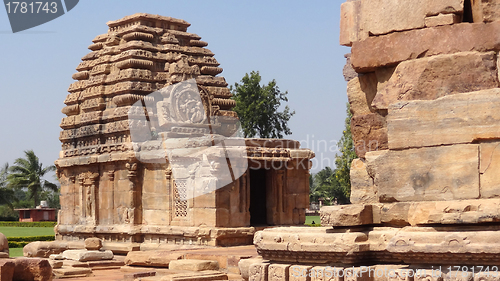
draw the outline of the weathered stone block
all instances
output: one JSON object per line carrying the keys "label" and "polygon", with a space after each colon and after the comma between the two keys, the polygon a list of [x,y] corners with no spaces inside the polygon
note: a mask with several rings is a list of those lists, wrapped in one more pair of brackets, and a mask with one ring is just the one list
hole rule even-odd
{"label": "weathered stone block", "polygon": [[48,281],[52,280],[52,268],[48,260],[36,258],[16,258],[14,260],[15,266],[13,279],[11,280],[18,281],[32,280],[37,281]]}
{"label": "weathered stone block", "polygon": [[249,281],[267,281],[268,279],[268,271],[269,263],[263,262],[259,263],[255,263],[250,266],[249,275]]}
{"label": "weathered stone block", "polygon": [[[500,169],[500,142],[487,142],[480,144],[480,190],[481,198],[489,198],[500,197],[500,173],[498,172]],[[492,109],[494,106],[494,101],[492,101]]]}
{"label": "weathered stone block", "polygon": [[268,281],[288,281],[289,279],[289,271],[290,265],[284,264],[271,264],[268,269]]}
{"label": "weathered stone block", "polygon": [[496,52],[481,53],[477,52],[464,52],[450,55],[439,55],[427,58],[405,61],[401,63],[394,69],[385,69],[377,70],[377,76],[380,82],[377,88],[377,93],[371,104],[375,109],[387,109],[389,105],[398,101],[407,100],[431,100],[448,95],[471,92],[485,89],[489,89],[498,87],[498,83],[496,61]]}
{"label": "weathered stone block", "polygon": [[6,237],[3,233],[0,233],[0,257],[9,257],[9,250],[8,241]]}
{"label": "weathered stone block", "polygon": [[425,26],[425,20],[426,16],[437,15],[441,13],[462,13],[464,5],[464,0],[458,0],[439,1],[431,0],[421,1],[405,0],[395,1],[375,0],[361,0],[361,19],[362,17],[361,29],[370,34],[377,35],[386,34],[395,31],[401,31],[422,28]]}
{"label": "weathered stone block", "polygon": [[322,207],[320,211],[321,221],[321,226],[351,226],[372,224],[373,222],[372,208],[371,205],[357,204],[351,205],[327,206]]}
{"label": "weathered stone block", "polygon": [[207,260],[184,259],[180,259],[178,260],[171,260],[169,264],[169,269],[174,270],[185,270],[194,271],[215,270],[219,270],[219,265],[217,261]]}
{"label": "weathered stone block", "polygon": [[80,249],[84,247],[84,242],[72,242],[52,241],[48,242],[42,241],[38,241],[36,242],[32,242],[27,245],[23,248],[23,255],[26,257],[40,257],[47,258],[53,254],[59,254],[66,250],[71,249]]}
{"label": "weathered stone block", "polygon": [[359,76],[358,75],[354,70],[352,67],[350,60],[351,54],[349,53],[347,54],[345,54],[344,57],[346,58],[346,62],[343,69],[343,74],[345,81],[349,82],[350,81],[355,78]]}
{"label": "weathered stone block", "polygon": [[384,150],[388,148],[387,129],[386,121],[384,117],[377,113],[370,113],[372,114],[354,116],[351,120],[351,132],[354,143],[357,156],[364,159],[366,153],[372,151]]}
{"label": "weathered stone block", "polygon": [[428,27],[432,27],[445,25],[449,25],[461,22],[462,18],[460,15],[454,14],[440,14],[436,16],[426,17],[425,20],[425,26]]}
{"label": "weathered stone block", "polygon": [[360,30],[361,10],[361,0],[357,0],[355,1],[351,1],[345,2],[341,4],[340,30],[340,44],[346,46],[351,46],[353,42],[362,40],[368,37],[368,33]]}
{"label": "weathered stone block", "polygon": [[350,174],[351,186],[351,194],[350,199],[351,203],[355,204],[362,203],[373,203],[378,202],[378,196],[377,198],[375,187],[373,183],[373,179],[368,174],[366,165],[364,161],[360,159],[354,159],[351,164]]}
{"label": "weathered stone block", "polygon": [[500,89],[496,88],[477,92],[451,95],[432,101],[413,101],[396,103],[391,106],[387,117],[389,141],[389,148],[395,149],[465,143],[470,143],[477,140],[500,138],[500,113],[495,105],[500,101]]}
{"label": "weathered stone block", "polygon": [[5,259],[1,259],[0,262],[0,280],[4,280],[9,281],[13,280],[13,278],[15,267],[15,263],[11,260]]}
{"label": "weathered stone block", "polygon": [[479,173],[478,144],[462,144],[452,146],[434,147],[396,151],[370,152],[366,157],[369,174],[374,180],[380,202],[449,200],[462,199],[474,199],[479,197]]}
{"label": "weathered stone block", "polygon": [[348,82],[347,87],[347,93],[351,111],[354,116],[370,114],[375,112],[375,109],[371,106],[372,102],[375,97],[377,93],[377,78],[375,73],[368,73],[368,74],[357,77]]}
{"label": "weathered stone block", "polygon": [[238,263],[238,267],[240,272],[241,277],[245,280],[249,280],[250,272],[250,267],[253,265],[251,264],[263,262],[263,259],[260,257],[256,257],[258,258],[244,258],[240,259]]}
{"label": "weathered stone block", "polygon": [[359,72],[370,72],[380,67],[389,66],[393,66],[403,61],[424,57],[428,57],[441,54],[451,54],[459,52],[472,51],[477,51],[482,52],[496,50],[500,49],[500,37],[496,36],[489,36],[492,34],[498,34],[500,31],[500,22],[487,23],[489,24],[477,23],[472,24],[465,23],[428,28],[403,32],[399,32],[377,37],[371,37],[365,40],[353,43],[351,61],[354,69]]}
{"label": "weathered stone block", "polygon": [[112,251],[108,250],[102,251],[77,250],[76,250],[67,250],[62,253],[62,255],[65,259],[74,260],[82,262],[89,261],[111,260],[112,260],[114,256]]}
{"label": "weathered stone block", "polygon": [[471,1],[472,6],[473,22],[492,22],[500,19],[500,1],[496,0],[474,0],[476,1]]}
{"label": "weathered stone block", "polygon": [[182,258],[182,254],[165,251],[130,251],[127,255],[124,261],[126,265],[139,266],[168,267],[170,262],[173,260],[177,260]]}
{"label": "weathered stone block", "polygon": [[85,249],[90,250],[98,250],[102,248],[102,240],[98,238],[94,237],[93,238],[89,238],[85,239],[84,244],[85,242]]}

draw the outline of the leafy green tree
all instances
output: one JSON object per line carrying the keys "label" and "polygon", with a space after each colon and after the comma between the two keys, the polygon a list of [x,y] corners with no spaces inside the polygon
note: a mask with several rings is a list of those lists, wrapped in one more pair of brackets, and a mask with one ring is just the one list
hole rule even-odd
{"label": "leafy green tree", "polygon": [[319,198],[323,198],[325,200],[324,203],[326,205],[341,204],[345,204],[349,203],[349,199],[346,196],[342,187],[335,177],[336,170],[332,170],[329,166],[319,172],[313,175],[312,185],[310,185],[310,202],[317,202]]}
{"label": "leafy green tree", "polygon": [[350,123],[352,116],[348,103],[347,108],[347,117],[345,120],[345,128],[341,138],[337,145],[341,154],[337,154],[335,161],[336,167],[333,171],[330,167],[327,167],[310,177],[310,202],[317,202],[319,198],[325,198],[325,205],[336,204],[349,204],[351,186],[350,181],[350,167],[353,159],[357,158],[354,148],[354,143],[351,134]]}
{"label": "leafy green tree", "polygon": [[350,196],[351,189],[350,176],[350,172],[351,162],[357,157],[354,144],[351,133],[351,121],[352,115],[349,104],[347,104],[347,117],[345,120],[345,128],[342,136],[340,140],[337,145],[341,154],[336,156],[335,162],[336,166],[335,173],[335,177],[339,184],[343,193],[347,199],[347,203]]}
{"label": "leafy green tree", "polygon": [[33,200],[33,207],[36,207],[39,203],[40,193],[45,190],[51,190],[57,192],[59,187],[55,184],[43,179],[43,178],[48,172],[55,171],[56,167],[52,165],[45,167],[40,163],[39,159],[32,150],[24,151],[25,155],[25,158],[19,158],[15,160],[14,165],[9,168],[10,173],[7,177],[10,186],[17,189],[27,188],[29,199]]}
{"label": "leafy green tree", "polygon": [[290,135],[291,131],[288,126],[288,122],[295,112],[290,110],[287,105],[282,112],[278,112],[281,102],[288,102],[287,96],[288,92],[281,92],[278,87],[274,79],[266,85],[260,85],[262,79],[259,72],[252,71],[249,76],[248,72],[242,79],[240,84],[236,83],[231,89],[236,105],[234,109],[239,116],[243,131],[245,137],[278,138],[282,138],[283,134]]}
{"label": "leafy green tree", "polygon": [[14,192],[13,190],[9,188],[7,179],[9,167],[8,163],[5,163],[0,169],[0,205],[4,205],[5,204],[11,206],[12,206],[12,202],[14,201]]}

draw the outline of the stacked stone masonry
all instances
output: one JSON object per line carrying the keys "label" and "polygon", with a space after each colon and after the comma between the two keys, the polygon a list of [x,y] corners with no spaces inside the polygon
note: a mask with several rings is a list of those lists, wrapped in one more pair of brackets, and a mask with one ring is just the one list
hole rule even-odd
{"label": "stacked stone masonry", "polygon": [[[500,0],[437,0],[421,1],[349,0],[341,5],[340,44],[351,47],[343,77],[348,81],[347,94],[352,114],[351,129],[357,157],[351,165],[351,205],[323,207],[320,212],[322,228],[293,227],[268,229],[256,233],[254,243],[265,260],[250,266],[250,280],[500,280],[498,242],[500,237],[500,135],[498,106],[500,101],[499,65],[500,37]],[[328,276],[323,273],[336,267],[344,276]],[[366,271],[354,276],[344,275],[353,270]],[[421,274],[403,275],[410,270]],[[382,275],[374,274],[381,269]]]}
{"label": "stacked stone masonry", "polygon": [[[174,245],[226,245],[251,243],[255,225],[291,225],[305,223],[305,210],[308,206],[308,182],[310,159],[315,156],[309,149],[301,149],[297,141],[254,139],[247,139],[237,144],[227,143],[226,156],[199,152],[210,147],[215,142],[233,134],[236,127],[237,115],[232,109],[235,105],[225,79],[217,75],[223,70],[200,36],[186,31],[190,24],[183,20],[148,14],[135,14],[116,21],[108,22],[109,33],[97,36],[89,47],[91,52],[84,56],[73,77],[77,81],[70,85],[62,112],[68,116],[62,119],[60,138],[62,150],[56,164],[61,185],[61,209],[56,229],[58,241],[74,242],[97,236],[104,241],[103,247],[120,253],[140,249],[160,249]],[[148,105],[158,101],[156,94],[169,86],[181,85],[184,81],[196,81],[191,90],[199,91],[205,116],[199,117],[206,122],[183,127],[173,122],[157,107]],[[216,173],[217,167],[212,164],[232,153],[241,153],[245,163],[232,163],[232,168],[245,167],[242,175],[226,186],[199,196],[188,196],[190,180],[200,173]],[[183,171],[183,175],[175,178],[171,171],[178,166],[174,159],[187,151],[192,153],[192,165],[198,165],[196,169]],[[255,192],[260,192],[263,213],[256,210]],[[158,103],[166,108],[177,102],[173,96]],[[139,141],[130,133],[134,130],[145,132],[146,138]],[[164,148],[172,150],[175,158],[166,159]],[[187,107],[179,99],[179,108]],[[214,134],[208,134],[210,127]]]}

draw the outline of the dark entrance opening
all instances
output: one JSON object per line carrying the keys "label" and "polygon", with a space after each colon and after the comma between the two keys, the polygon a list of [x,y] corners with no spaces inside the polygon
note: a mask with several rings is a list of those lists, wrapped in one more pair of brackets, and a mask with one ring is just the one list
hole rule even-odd
{"label": "dark entrance opening", "polygon": [[[464,5],[463,18],[462,22],[466,22],[473,23],[473,13],[471,0],[464,0]],[[472,1],[476,1],[474,0],[472,0]]]}
{"label": "dark entrance opening", "polygon": [[267,220],[266,193],[267,171],[264,169],[260,169],[256,170],[250,169],[250,222],[251,226],[268,225]]}

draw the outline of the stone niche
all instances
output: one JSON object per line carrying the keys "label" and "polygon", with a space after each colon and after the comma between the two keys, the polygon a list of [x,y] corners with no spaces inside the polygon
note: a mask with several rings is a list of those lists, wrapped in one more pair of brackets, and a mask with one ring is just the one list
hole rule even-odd
{"label": "stone niche", "polygon": [[103,239],[105,249],[121,252],[136,250],[166,249],[190,245],[227,246],[251,243],[256,227],[276,225],[299,225],[305,223],[305,210],[308,206],[310,159],[315,156],[309,149],[300,149],[298,141],[237,138],[238,120],[236,113],[231,110],[235,105],[225,79],[217,75],[223,72],[212,52],[204,47],[208,46],[198,35],[186,32],[190,24],[182,20],[147,14],[135,14],[116,21],[108,22],[109,33],[97,36],[89,47],[92,52],[84,56],[73,77],[76,81],[70,87],[62,112],[68,116],[62,119],[60,139],[62,150],[56,164],[61,185],[61,207],[56,233],[57,241],[82,241],[90,236]]}
{"label": "stone niche", "polygon": [[329,206],[320,209],[322,228],[286,227],[266,229],[255,234],[254,243],[265,260],[250,266],[250,280],[408,280],[470,280],[499,280],[500,240],[500,119],[498,108],[500,101],[499,64],[500,37],[495,35],[500,31],[500,0],[439,0],[419,1],[353,0],[341,4],[341,45],[352,46],[344,72],[348,85],[347,93],[352,113],[351,128],[358,158],[351,165],[351,205]]}

